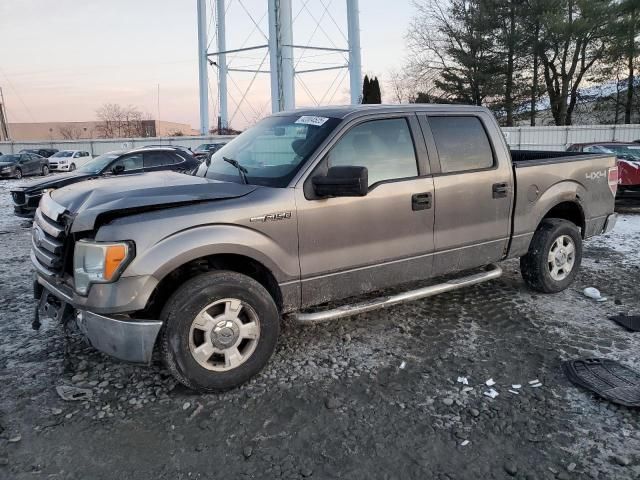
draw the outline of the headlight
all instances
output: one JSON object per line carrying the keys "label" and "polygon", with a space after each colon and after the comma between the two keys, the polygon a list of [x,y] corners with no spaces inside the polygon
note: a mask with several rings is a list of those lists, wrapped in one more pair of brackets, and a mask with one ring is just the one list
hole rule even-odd
{"label": "headlight", "polygon": [[75,244],[74,259],[74,274],[75,288],[78,293],[83,294],[87,293],[91,284],[96,283],[109,283],[116,280],[134,255],[134,250],[133,243],[129,242],[95,242],[80,240]]}
{"label": "headlight", "polygon": [[7,172],[11,171],[12,167],[3,167],[0,171],[3,172]]}
{"label": "headlight", "polygon": [[60,164],[66,164],[67,162],[67,160],[62,159],[57,162]]}

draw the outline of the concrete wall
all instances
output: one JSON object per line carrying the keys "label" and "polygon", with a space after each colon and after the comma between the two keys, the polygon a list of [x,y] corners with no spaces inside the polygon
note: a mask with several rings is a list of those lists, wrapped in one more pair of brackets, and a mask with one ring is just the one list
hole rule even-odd
{"label": "concrete wall", "polygon": [[[98,121],[88,121],[86,122],[48,122],[26,123],[9,123],[9,132],[10,138],[14,141],[55,141],[69,139],[96,139],[100,137],[101,133],[99,126],[102,123]],[[190,125],[176,122],[149,120],[144,120],[145,125],[148,124],[150,137],[167,136],[180,132],[184,135],[188,135],[199,134]]]}
{"label": "concrete wall", "polygon": [[72,149],[84,150],[89,152],[94,156],[115,150],[131,149],[148,145],[176,145],[194,148],[201,144],[211,141],[229,141],[234,136],[194,136],[192,137],[161,137],[109,139],[79,140],[63,141],[15,142],[0,142],[0,151],[4,154],[15,153],[22,149],[29,148],[55,148],[59,150]]}

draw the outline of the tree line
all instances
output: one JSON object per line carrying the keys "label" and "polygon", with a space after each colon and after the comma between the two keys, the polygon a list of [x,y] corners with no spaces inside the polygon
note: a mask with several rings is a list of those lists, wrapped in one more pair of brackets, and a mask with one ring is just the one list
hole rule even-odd
{"label": "tree line", "polygon": [[407,34],[410,58],[402,74],[392,73],[390,83],[394,100],[433,103],[461,103],[489,106],[503,125],[512,126],[518,121],[536,125],[540,98],[546,98],[553,121],[556,125],[571,125],[580,97],[580,88],[612,80],[616,86],[614,122],[632,123],[633,110],[637,108],[635,71],[639,53],[638,42],[640,11],[640,0],[415,0],[417,12]]}

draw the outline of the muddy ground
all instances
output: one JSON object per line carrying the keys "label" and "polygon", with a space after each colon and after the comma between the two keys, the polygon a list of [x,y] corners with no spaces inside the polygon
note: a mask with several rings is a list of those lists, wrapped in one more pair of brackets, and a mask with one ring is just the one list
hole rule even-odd
{"label": "muddy ground", "polygon": [[[509,478],[532,479],[632,479],[640,477],[640,412],[612,405],[568,383],[559,366],[564,359],[595,356],[615,359],[640,370],[640,334],[627,333],[606,317],[620,312],[640,314],[640,215],[625,214],[614,234],[586,243],[582,272],[572,288],[553,296],[531,293],[522,282],[516,261],[505,263],[505,276],[491,283],[330,324],[304,328],[285,321],[277,352],[264,372],[244,387],[219,395],[196,395],[176,384],[161,364],[145,367],[122,364],[92,350],[75,334],[67,340],[59,327],[47,321],[37,333],[30,328],[33,309],[28,223],[11,216],[8,189],[17,181],[1,181],[0,194],[0,479],[219,479],[226,478],[474,479]],[[60,385],[76,385],[92,390],[90,401],[64,402],[55,391]],[[587,286],[599,287],[609,300],[598,304],[580,293]],[[483,395],[486,379],[494,379],[499,396],[493,400]],[[465,376],[473,389],[463,393],[458,377]],[[508,392],[511,384],[522,384],[519,396]],[[543,384],[537,389],[527,385],[535,378]]]}

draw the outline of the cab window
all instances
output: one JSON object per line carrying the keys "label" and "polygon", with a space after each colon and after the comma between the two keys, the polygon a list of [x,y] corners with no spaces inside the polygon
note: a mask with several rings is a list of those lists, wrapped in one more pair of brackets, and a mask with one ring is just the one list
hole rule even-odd
{"label": "cab window", "polygon": [[418,176],[417,158],[409,126],[406,118],[394,118],[390,119],[368,121],[352,128],[336,143],[327,156],[328,167],[341,166],[362,166],[367,168],[368,172],[369,186],[384,181]]}

